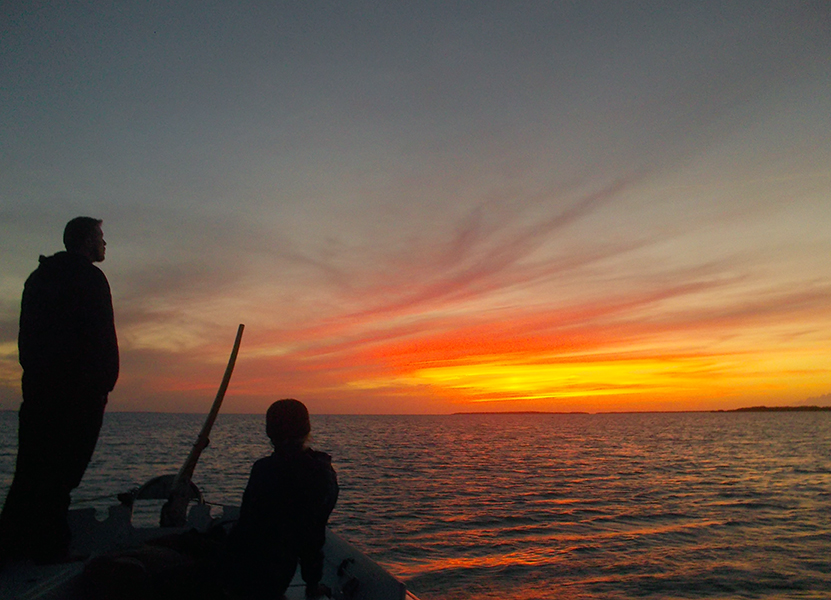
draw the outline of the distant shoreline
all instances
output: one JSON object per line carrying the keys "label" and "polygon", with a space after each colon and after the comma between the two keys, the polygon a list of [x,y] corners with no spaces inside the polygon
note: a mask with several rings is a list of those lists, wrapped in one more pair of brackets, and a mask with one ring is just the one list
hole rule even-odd
{"label": "distant shoreline", "polygon": [[729,410],[713,410],[707,412],[816,412],[831,411],[831,406],[819,406],[814,405],[810,406],[776,406],[772,407],[762,406],[747,407]]}
{"label": "distant shoreline", "polygon": [[664,411],[601,411],[594,413],[583,411],[492,411],[470,412],[453,412],[450,416],[475,415],[567,415],[610,414],[672,414],[695,413],[737,413],[760,412],[831,412],[831,406],[817,406],[757,406],[732,409],[694,410]]}

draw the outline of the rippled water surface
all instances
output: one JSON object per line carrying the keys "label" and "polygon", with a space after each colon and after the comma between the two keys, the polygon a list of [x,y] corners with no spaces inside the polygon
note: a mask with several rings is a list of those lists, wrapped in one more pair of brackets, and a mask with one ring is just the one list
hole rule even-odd
{"label": "rippled water surface", "polygon": [[[405,581],[422,600],[569,598],[831,598],[831,413],[690,413],[682,414],[572,415],[346,416],[313,416],[313,446],[333,454],[342,493],[330,525]],[[105,508],[112,500],[100,496],[128,490],[157,474],[177,471],[202,425],[202,415],[108,414],[96,454],[72,502]],[[193,479],[209,501],[238,504],[253,460],[270,452],[260,416],[221,415]],[[16,413],[0,413],[0,492],[4,495],[12,474],[16,440]],[[148,505],[137,518],[155,520],[157,507]]]}

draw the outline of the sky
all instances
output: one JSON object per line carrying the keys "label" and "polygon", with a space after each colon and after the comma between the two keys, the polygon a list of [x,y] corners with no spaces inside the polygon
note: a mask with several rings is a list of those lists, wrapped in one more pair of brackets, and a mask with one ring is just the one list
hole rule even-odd
{"label": "sky", "polygon": [[218,388],[239,322],[247,326],[223,412],[261,412],[275,399],[295,396],[317,413],[449,413],[463,411],[596,411],[728,409],[756,405],[831,403],[831,5],[826,2],[491,2],[172,2],[5,2],[0,13],[0,408],[15,409],[21,401],[16,341],[21,287],[40,256],[60,251],[63,225],[78,214],[102,218],[108,254],[101,266],[112,288],[121,353],[121,377],[110,397],[109,411],[206,412]]}

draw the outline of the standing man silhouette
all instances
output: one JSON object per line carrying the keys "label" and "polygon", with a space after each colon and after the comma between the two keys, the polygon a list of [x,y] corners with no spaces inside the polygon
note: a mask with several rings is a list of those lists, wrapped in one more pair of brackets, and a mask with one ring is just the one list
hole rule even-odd
{"label": "standing man silhouette", "polygon": [[119,359],[110,288],[104,273],[92,263],[104,261],[106,248],[100,220],[78,216],[67,224],[64,231],[65,250],[48,257],[41,256],[39,266],[26,280],[22,298],[18,344],[20,364],[23,368],[22,384],[23,400],[19,413],[18,450],[15,475],[0,517],[0,559],[30,559],[43,563],[64,559],[69,553],[70,532],[67,520],[71,491],[79,485],[96,445],[108,396],[118,377]]}

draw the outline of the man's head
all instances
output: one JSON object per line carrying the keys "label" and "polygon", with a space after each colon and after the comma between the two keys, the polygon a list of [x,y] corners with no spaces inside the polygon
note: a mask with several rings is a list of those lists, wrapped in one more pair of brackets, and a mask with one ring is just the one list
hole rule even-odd
{"label": "man's head", "polygon": [[100,262],[104,260],[106,243],[103,237],[103,233],[101,228],[102,220],[89,217],[77,217],[68,222],[64,230],[63,239],[65,247],[68,252],[84,256],[93,262]]}
{"label": "man's head", "polygon": [[302,440],[310,433],[310,423],[308,411],[303,403],[294,399],[285,399],[274,402],[266,412],[266,433],[275,446],[289,440]]}

